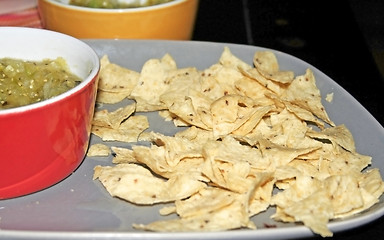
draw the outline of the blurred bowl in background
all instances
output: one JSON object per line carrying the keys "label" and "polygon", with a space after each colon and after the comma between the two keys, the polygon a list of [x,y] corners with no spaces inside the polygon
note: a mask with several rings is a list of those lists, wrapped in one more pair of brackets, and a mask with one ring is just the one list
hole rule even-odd
{"label": "blurred bowl in background", "polygon": [[[42,29],[15,27],[0,27],[0,36],[7,36],[0,38],[0,59],[7,58],[41,62],[45,59],[55,59],[59,57],[63,58],[67,64],[70,72],[80,77],[82,81],[75,87],[54,97],[24,106],[4,109],[0,109],[0,147],[1,151],[0,164],[0,200],[26,195],[52,186],[70,175],[83,161],[89,142],[92,118],[94,110],[100,64],[99,59],[94,50],[82,41],[70,36],[56,32]],[[29,72],[32,79],[37,75]],[[20,66],[19,70],[23,71]]]}
{"label": "blurred bowl in background", "polygon": [[47,29],[67,34],[79,38],[130,39],[158,39],[181,40],[190,40],[192,36],[198,7],[198,0],[174,0],[170,2],[151,6],[121,9],[109,9],[82,7],[68,4],[68,0],[38,0],[38,7],[43,27]]}

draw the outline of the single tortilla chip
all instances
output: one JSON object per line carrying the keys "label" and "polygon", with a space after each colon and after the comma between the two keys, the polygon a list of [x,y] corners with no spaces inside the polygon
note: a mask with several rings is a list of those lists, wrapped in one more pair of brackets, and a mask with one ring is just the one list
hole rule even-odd
{"label": "single tortilla chip", "polygon": [[96,102],[100,103],[111,104],[119,103],[120,102],[129,97],[129,93],[125,92],[110,92],[99,90],[98,90],[96,98]]}
{"label": "single tortilla chip", "polygon": [[269,51],[259,51],[255,53],[253,61],[255,67],[260,74],[266,78],[272,80],[272,81],[281,83],[285,84],[290,83],[293,81],[294,77],[294,73],[291,71],[280,71],[278,62],[276,56],[273,52]]}
{"label": "single tortilla chip", "polygon": [[92,146],[91,144],[87,152],[87,156],[93,157],[94,156],[110,156],[108,155],[112,152],[111,151],[110,147],[104,144],[93,144]]}
{"label": "single tortilla chip", "polygon": [[99,76],[98,89],[106,92],[119,93],[123,93],[129,95],[132,90],[136,85],[139,79],[140,74],[137,72],[120,66],[109,61],[108,56],[104,55],[100,60],[101,66]]}
{"label": "single tortilla chip", "polygon": [[257,81],[246,76],[244,76],[236,81],[234,84],[236,89],[237,89],[237,94],[243,95],[251,98],[257,101],[258,105],[265,106],[269,106],[275,103],[274,102],[274,101],[269,98],[266,97],[266,93],[267,94],[272,92],[267,88],[262,85]]}
{"label": "single tortilla chip", "polygon": [[96,166],[95,168],[94,179],[99,179],[106,189],[112,196],[121,198],[133,203],[146,205],[150,205],[161,202],[168,202],[186,198],[197,192],[206,186],[206,184],[194,178],[193,175],[177,175],[167,180],[162,179],[155,176],[147,169],[142,166],[135,164],[118,164],[113,167],[107,166]]}
{"label": "single tortilla chip", "polygon": [[134,155],[134,154],[133,150],[127,148],[119,147],[111,147],[111,151],[112,150],[114,154],[114,159],[113,157],[112,162],[116,164],[123,163],[137,163],[137,161]]}
{"label": "single tortilla chip", "polygon": [[364,204],[364,202],[357,179],[355,177],[347,175],[335,175],[327,178],[324,182],[324,186],[329,196],[330,202],[332,205],[334,215],[345,213],[357,208],[361,208]]}
{"label": "single tortilla chip", "polygon": [[287,87],[286,85],[272,80],[265,77],[261,74],[260,73],[256,68],[252,68],[247,70],[241,68],[240,71],[246,76],[258,82],[263,86],[266,88],[279,96],[284,92]]}
{"label": "single tortilla chip", "polygon": [[[217,193],[205,194],[208,198],[218,203],[220,207],[213,205],[213,204],[203,200],[191,206],[183,206],[183,212],[188,212],[187,217],[183,217],[179,219],[175,219],[153,222],[146,225],[142,224],[134,224],[133,227],[137,229],[143,230],[165,232],[177,232],[200,231],[221,231],[223,230],[244,228],[256,229],[255,225],[249,218],[247,208],[245,208],[247,200],[247,195],[236,195],[222,190],[222,193]],[[178,207],[181,208],[181,202],[178,202]]]}
{"label": "single tortilla chip", "polygon": [[136,115],[130,117],[123,122],[117,129],[109,128],[111,127],[92,126],[91,132],[102,139],[104,141],[109,141],[132,142],[137,142],[139,136],[143,131],[149,127],[149,123],[147,117],[142,115]]}
{"label": "single tortilla chip", "polygon": [[327,225],[329,221],[333,216],[332,206],[330,202],[326,192],[324,190],[320,190],[306,198],[282,210],[285,212],[285,213],[293,217],[295,221],[299,221],[302,222],[313,231],[323,237],[330,237],[334,234],[328,229]]}
{"label": "single tortilla chip", "polygon": [[211,104],[210,110],[212,115],[213,134],[218,137],[227,135],[231,133],[237,129],[250,119],[255,113],[257,111],[255,102],[250,98],[244,96],[238,95],[227,95],[220,98]]}
{"label": "single tortilla chip", "polygon": [[237,69],[241,68],[246,70],[252,68],[252,66],[248,64],[234,55],[232,53],[229,47],[224,47],[223,51],[221,57],[220,55],[219,63],[226,67]]}
{"label": "single tortilla chip", "polygon": [[306,122],[317,124],[315,125],[321,129],[324,129],[325,126],[324,123],[314,116],[311,112],[296,105],[292,104],[288,102],[286,102],[284,103],[288,111],[289,111],[295,114],[297,117]]}
{"label": "single tortilla chip", "polygon": [[320,132],[318,132],[311,130],[307,132],[307,135],[313,138],[323,139],[327,139],[331,141],[333,144],[337,144],[344,148],[345,149],[351,152],[356,152],[355,144],[354,139],[351,133],[347,127],[343,124],[337,126],[325,129]]}
{"label": "single tortilla chip", "polygon": [[316,87],[315,77],[311,69],[307,69],[305,74],[296,77],[290,84],[281,96],[282,99],[298,106],[311,112],[316,116],[325,122],[332,126],[336,125],[330,119],[321,101],[322,100],[320,90]]}
{"label": "single tortilla chip", "polygon": [[106,109],[98,111],[95,112],[92,122],[93,125],[98,126],[105,127],[109,127],[113,129],[118,129],[123,121],[125,120],[134,113],[136,108],[136,104],[132,103],[124,107],[119,108],[116,110],[112,112],[110,112]]}
{"label": "single tortilla chip", "polygon": [[167,108],[161,102],[159,98],[169,87],[170,83],[167,78],[169,73],[167,72],[177,70],[176,64],[173,59],[169,54],[165,54],[162,59],[151,59],[146,62],[143,67],[137,84],[132,91],[130,97],[134,99],[137,103],[137,111],[150,111],[161,110]]}

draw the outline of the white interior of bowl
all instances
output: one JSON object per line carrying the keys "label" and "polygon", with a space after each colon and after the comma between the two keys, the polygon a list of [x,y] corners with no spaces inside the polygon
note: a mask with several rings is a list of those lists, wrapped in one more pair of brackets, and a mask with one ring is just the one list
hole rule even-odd
{"label": "white interior of bowl", "polygon": [[10,57],[11,58],[36,61],[40,61],[44,59],[54,59],[58,57],[63,57],[66,61],[69,67],[70,71],[83,79],[82,83],[65,93],[53,98],[37,103],[26,106],[11,109],[1,110],[0,114],[4,114],[9,111],[14,112],[41,106],[56,101],[84,88],[98,73],[100,66],[99,59],[94,50],[82,41],[73,37],[52,31],[40,29],[17,27],[0,27],[0,36],[7,36],[0,38],[0,45],[2,49],[0,52],[0,58]]}
{"label": "white interior of bowl", "polygon": [[[160,8],[164,8],[179,4],[189,0],[174,0],[170,2],[151,6],[139,7],[135,8],[117,9],[109,9],[93,8],[70,5],[69,4],[69,0],[44,0],[54,4],[59,5],[63,7],[70,8],[76,10],[86,11],[95,12],[130,12],[147,11],[156,9]],[[139,1],[143,1],[145,2],[147,0],[120,0],[123,1],[134,1],[132,2]]]}

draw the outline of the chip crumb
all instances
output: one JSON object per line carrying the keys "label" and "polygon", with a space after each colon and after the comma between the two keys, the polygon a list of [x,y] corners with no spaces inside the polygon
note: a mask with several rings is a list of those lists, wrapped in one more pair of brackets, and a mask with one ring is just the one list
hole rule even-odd
{"label": "chip crumb", "polygon": [[333,100],[334,93],[333,92],[326,95],[326,101],[328,102],[332,102]]}

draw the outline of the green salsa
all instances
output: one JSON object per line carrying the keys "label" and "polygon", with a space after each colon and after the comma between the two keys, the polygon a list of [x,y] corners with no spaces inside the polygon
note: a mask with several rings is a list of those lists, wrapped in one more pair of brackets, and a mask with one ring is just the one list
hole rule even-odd
{"label": "green salsa", "polygon": [[134,1],[131,3],[123,3],[117,0],[70,0],[69,3],[71,5],[94,8],[116,9],[131,8],[149,6],[170,2],[174,0],[148,0],[143,3],[140,2],[142,1]]}
{"label": "green salsa", "polygon": [[48,59],[41,61],[26,61],[18,59],[6,58],[0,59],[0,109],[7,109],[27,105],[51,98],[65,92],[79,84],[81,82],[81,78],[80,78],[69,71],[66,61],[60,57],[56,59]]}

